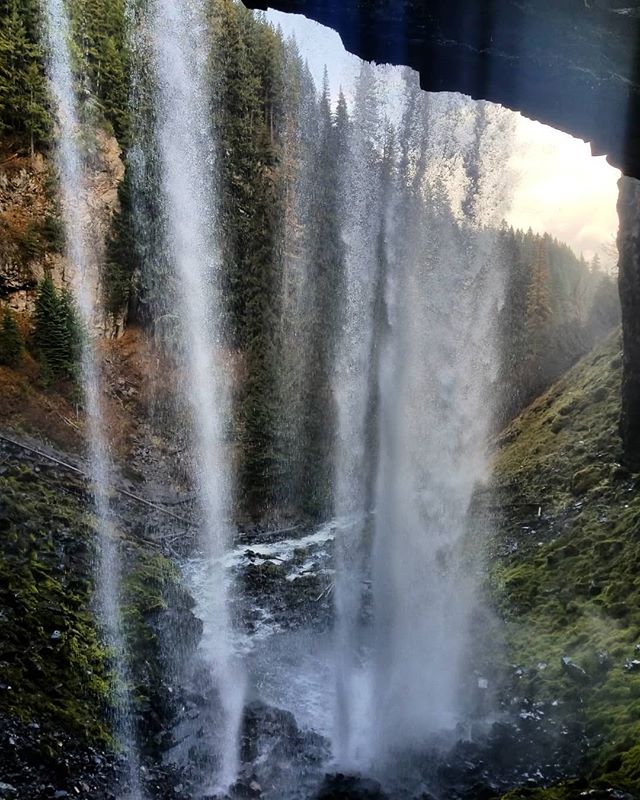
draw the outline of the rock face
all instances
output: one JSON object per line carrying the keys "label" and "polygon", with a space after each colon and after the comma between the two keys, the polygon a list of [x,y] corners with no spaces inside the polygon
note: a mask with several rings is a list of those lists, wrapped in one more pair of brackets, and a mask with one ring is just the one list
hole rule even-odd
{"label": "rock face", "polygon": [[[87,511],[88,485],[80,475],[34,451],[3,439],[0,443],[0,703],[0,798],[32,798],[38,800],[78,796],[102,800],[125,795],[122,760],[110,740],[111,684],[108,656],[92,613],[94,533]],[[145,796],[163,800],[189,797],[178,788],[184,782],[178,773],[162,764],[162,748],[184,706],[173,663],[179,648],[190,653],[200,638],[200,623],[191,613],[192,601],[180,584],[178,569],[147,539],[159,530],[149,524],[147,509],[140,513],[126,501],[114,512],[126,566],[123,576],[125,633],[133,657],[129,666],[136,685],[134,722],[145,745],[142,755]],[[64,462],[74,458],[30,441]]]}
{"label": "rock face", "polygon": [[[95,144],[87,178],[88,206],[85,222],[88,240],[92,243],[93,261],[90,265],[91,271],[91,282],[95,312],[94,317],[97,327],[96,332],[108,337],[115,337],[121,335],[124,327],[122,319],[113,319],[105,315],[102,309],[100,276],[105,257],[105,248],[107,237],[110,231],[112,218],[118,207],[118,186],[124,175],[124,166],[119,145],[115,138],[98,129],[95,134]],[[73,267],[67,262],[65,279],[71,279],[70,269]]]}
{"label": "rock face", "polygon": [[[41,155],[37,154],[31,159],[8,158],[0,168],[0,226],[2,233],[0,244],[0,298],[7,301],[12,310],[20,313],[30,310],[38,280],[42,277],[45,264],[50,264],[59,257],[50,252],[57,246],[52,240],[53,229],[58,223],[55,205],[48,187],[50,179],[50,167]],[[58,277],[54,268],[54,280]]]}
{"label": "rock face", "polygon": [[480,3],[470,0],[328,0],[245,0],[246,5],[256,8],[272,7],[284,11],[303,14],[337,30],[347,49],[365,59],[407,65],[419,72],[422,88],[431,91],[456,91],[502,104],[549,125],[591,142],[594,154],[608,154],[609,160],[626,174],[640,178],[640,146],[636,125],[640,115],[640,61],[636,55],[640,26],[640,2],[633,0],[497,0]]}
{"label": "rock face", "polygon": [[[72,266],[64,256],[64,233],[61,209],[55,198],[55,169],[51,160],[37,153],[31,158],[8,157],[0,166],[0,298],[19,314],[32,312],[37,285],[46,272],[50,272],[57,288],[68,285],[72,279]],[[96,307],[99,300],[99,276],[104,257],[105,242],[110,229],[112,217],[118,206],[118,186],[124,175],[124,167],[119,146],[115,138],[99,130],[95,136],[88,179],[89,213],[86,221],[88,237],[96,246],[91,278]],[[102,314],[97,314],[99,333],[108,336],[120,335],[123,328],[122,320],[104,319]]]}
{"label": "rock face", "polygon": [[625,447],[626,458],[630,465],[636,468],[640,467],[640,181],[633,178],[625,177],[619,181],[618,213],[620,222],[617,244],[619,253],[619,288],[622,312],[623,334],[623,368],[622,405],[620,421],[620,431]]}
{"label": "rock face", "polygon": [[[501,436],[494,456],[492,491],[484,501],[501,510],[487,524],[487,559],[492,575],[488,582],[493,603],[504,620],[508,655],[504,663],[503,706],[515,710],[524,725],[546,722],[548,731],[557,730],[548,742],[550,755],[538,755],[535,761],[543,773],[554,763],[567,774],[588,776],[590,782],[570,793],[540,793],[540,797],[600,797],[591,784],[602,789],[602,797],[640,797],[640,774],[634,770],[640,738],[639,717],[618,712],[626,704],[625,693],[633,694],[640,685],[640,675],[633,664],[639,654],[640,604],[634,594],[639,588],[633,583],[640,561],[640,548],[637,537],[640,507],[636,476],[620,465],[620,441],[616,433],[621,372],[620,341],[616,332],[528,408]],[[480,661],[483,672],[499,682],[500,667],[491,670]],[[552,423],[561,414],[567,423],[557,432]],[[527,702],[514,707],[513,698],[524,698]],[[472,528],[479,541],[479,527]]]}

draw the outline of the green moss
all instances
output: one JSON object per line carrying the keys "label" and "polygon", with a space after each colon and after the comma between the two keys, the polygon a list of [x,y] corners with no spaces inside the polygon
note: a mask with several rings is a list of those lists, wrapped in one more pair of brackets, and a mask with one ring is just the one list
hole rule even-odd
{"label": "green moss", "polygon": [[563,784],[563,785],[546,788],[527,789],[523,788],[516,789],[503,796],[501,800],[577,800],[585,797],[584,790],[584,785],[573,783]]}
{"label": "green moss", "polygon": [[[640,498],[635,477],[619,466],[621,454],[617,432],[621,363],[618,333],[593,352],[511,424],[500,437],[494,459],[494,489],[503,510],[491,543],[491,572],[486,587],[507,625],[506,675],[509,662],[522,665],[525,672],[518,689],[531,699],[562,702],[568,713],[583,721],[591,749],[588,760],[588,786],[608,785],[640,794],[640,675],[632,665],[640,638]],[[579,796],[574,784],[542,790],[515,790],[504,799],[562,800]],[[580,683],[562,663],[565,656],[584,669],[588,677]],[[548,665],[543,671],[535,668],[541,661]]]}
{"label": "green moss", "polygon": [[131,672],[136,681],[135,692],[138,701],[144,705],[153,701],[162,681],[159,660],[159,643],[157,633],[149,621],[168,607],[167,595],[178,582],[178,572],[171,562],[159,554],[146,554],[138,553],[132,570],[125,576],[123,584],[123,609],[126,634],[130,644],[128,649],[131,656]]}
{"label": "green moss", "polygon": [[[123,579],[123,615],[130,659],[129,670],[134,684],[132,688],[138,714],[144,721],[146,732],[144,745],[153,750],[157,736],[162,732],[163,724],[170,720],[175,699],[170,686],[173,659],[177,653],[168,653],[167,648],[183,647],[180,631],[173,630],[171,635],[177,637],[170,645],[166,637],[167,631],[162,622],[164,613],[180,614],[191,610],[193,601],[181,584],[181,576],[174,564],[160,553],[130,546],[130,569]],[[171,625],[177,625],[175,616]]]}
{"label": "green moss", "polygon": [[82,739],[108,741],[109,733],[103,718],[109,687],[104,654],[90,609],[90,533],[82,504],[77,494],[80,487],[72,481],[66,491],[48,483],[46,478],[27,467],[10,466],[0,476],[0,495],[4,499],[0,517],[1,536],[0,559],[0,669],[3,688],[0,692],[0,712],[20,717],[25,722],[36,721],[69,730]]}
{"label": "green moss", "polygon": [[[42,732],[41,745],[44,753],[59,732],[65,732],[82,744],[112,746],[110,723],[116,687],[108,650],[102,645],[99,628],[93,613],[94,522],[86,486],[79,476],[47,468],[4,464],[0,473],[0,702],[0,716],[18,717],[25,723],[38,722]],[[123,607],[134,695],[141,718],[150,708],[158,720],[165,704],[159,643],[154,623],[176,597],[189,608],[190,599],[179,585],[179,573],[167,558],[120,532],[124,552]]]}
{"label": "green moss", "polygon": [[566,787],[554,787],[547,789],[517,789],[510,792],[503,796],[502,800],[567,800],[571,797],[570,790]]}

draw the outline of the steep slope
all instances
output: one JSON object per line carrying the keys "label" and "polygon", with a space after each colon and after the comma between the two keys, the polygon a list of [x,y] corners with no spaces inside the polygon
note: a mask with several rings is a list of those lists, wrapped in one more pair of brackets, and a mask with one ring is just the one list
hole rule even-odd
{"label": "steep slope", "polygon": [[[93,612],[93,563],[95,543],[94,521],[89,508],[89,487],[83,477],[40,455],[4,440],[0,441],[0,719],[0,797],[40,798],[73,796],[107,798],[120,778],[118,754],[114,752],[110,727],[114,684],[109,668],[110,655],[103,645]],[[158,764],[155,751],[176,710],[167,654],[159,646],[175,630],[181,630],[181,647],[195,646],[201,628],[191,613],[191,600],[181,586],[178,571],[164,555],[161,544],[150,541],[156,531],[147,524],[147,514],[124,502],[117,509],[117,535],[122,538],[127,554],[123,602],[126,632],[132,654],[130,667],[136,690],[136,723],[148,745],[143,755],[153,778],[166,792],[155,795],[173,797],[173,782]]]}
{"label": "steep slope", "polygon": [[617,432],[621,371],[620,335],[616,333],[579,363],[505,430],[496,445],[492,490],[494,507],[500,509],[497,531],[490,544],[490,578],[486,587],[506,623],[506,696],[524,701],[533,714],[543,715],[550,708],[564,720],[563,737],[574,729],[584,732],[584,762],[574,766],[578,781],[554,788],[514,791],[508,798],[552,798],[640,796],[640,497],[637,477],[620,465],[621,447]]}

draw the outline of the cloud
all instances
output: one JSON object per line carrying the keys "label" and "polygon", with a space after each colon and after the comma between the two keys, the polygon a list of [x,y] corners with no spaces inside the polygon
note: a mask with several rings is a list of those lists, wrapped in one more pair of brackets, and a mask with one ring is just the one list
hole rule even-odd
{"label": "cloud", "polygon": [[596,252],[610,261],[607,251],[617,231],[616,201],[617,197],[617,181],[621,173],[609,165],[604,157],[591,157],[589,144],[517,114],[516,134],[513,151],[509,160],[510,166],[518,176],[511,209],[507,217],[509,223],[525,229],[530,226],[536,231],[549,232],[589,258]]}

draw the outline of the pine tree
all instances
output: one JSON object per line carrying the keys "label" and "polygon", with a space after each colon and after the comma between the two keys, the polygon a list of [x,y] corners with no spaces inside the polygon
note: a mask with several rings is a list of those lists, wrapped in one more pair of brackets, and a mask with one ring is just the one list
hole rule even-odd
{"label": "pine tree", "polygon": [[342,312],[344,264],[344,243],[342,239],[344,157],[347,151],[350,126],[345,99],[339,99],[335,116],[332,112],[328,76],[326,69],[318,104],[318,133],[313,155],[312,174],[316,176],[309,201],[305,247],[309,260],[308,283],[311,295],[307,318],[308,335],[311,343],[308,368],[304,381],[304,398],[305,438],[302,471],[304,478],[300,498],[306,511],[321,516],[330,513],[333,475],[333,451],[335,410],[331,384],[336,344],[336,336]]}
{"label": "pine tree", "polygon": [[551,298],[549,282],[549,266],[546,246],[544,240],[539,240],[535,260],[532,267],[530,283],[527,296],[526,315],[530,352],[537,356],[541,353],[544,340],[547,333],[552,316]]}
{"label": "pine tree", "polygon": [[[128,58],[125,0],[70,0],[69,6],[72,30],[76,53],[75,57],[78,74],[77,81],[91,92],[92,97],[122,143],[126,143],[128,136],[129,117],[128,102],[129,95]],[[92,111],[94,104],[83,104],[83,110]]]}
{"label": "pine tree", "polygon": [[0,9],[0,129],[8,132],[28,144],[32,152],[37,145],[46,142],[50,128],[50,118],[48,112],[48,99],[44,73],[42,52],[38,40],[38,12],[29,0],[8,0]]}
{"label": "pine tree", "polygon": [[0,327],[0,364],[8,366],[15,366],[20,362],[23,349],[23,339],[15,318],[9,308],[5,307],[3,311]]}
{"label": "pine tree", "polygon": [[118,187],[118,209],[114,215],[109,236],[106,243],[106,259],[102,274],[102,291],[106,308],[112,315],[126,311],[135,294],[134,282],[142,267],[134,228],[133,205],[131,194],[131,174],[130,167],[127,163],[124,177]]}
{"label": "pine tree", "polygon": [[282,267],[281,228],[286,195],[286,176],[281,159],[285,130],[282,95],[283,43],[274,30],[241,5],[227,0],[215,2],[212,26],[215,41],[211,67],[218,139],[225,157],[220,160],[221,178],[222,242],[225,265],[226,294],[229,299],[231,343],[243,351],[247,375],[240,403],[240,423],[243,458],[240,482],[249,506],[256,513],[272,501],[284,460],[278,450],[277,419],[277,335],[281,304],[280,278]]}
{"label": "pine tree", "polygon": [[57,291],[49,274],[47,274],[39,286],[35,304],[34,317],[33,340],[36,354],[43,366],[46,376],[51,378],[74,377],[80,354],[81,333],[78,318],[73,299],[67,290]]}

